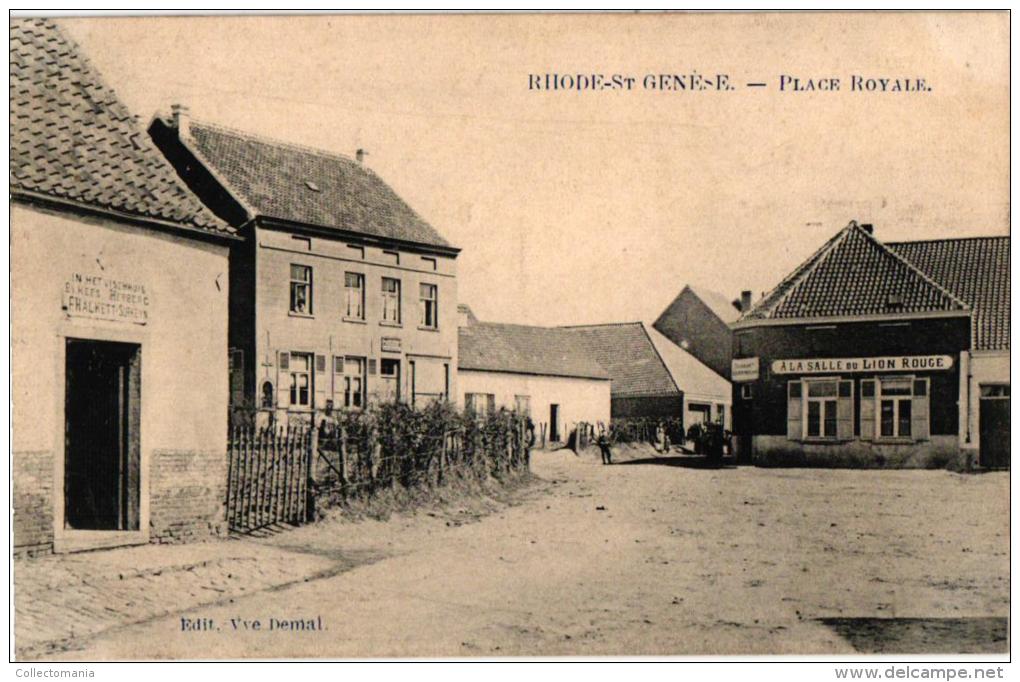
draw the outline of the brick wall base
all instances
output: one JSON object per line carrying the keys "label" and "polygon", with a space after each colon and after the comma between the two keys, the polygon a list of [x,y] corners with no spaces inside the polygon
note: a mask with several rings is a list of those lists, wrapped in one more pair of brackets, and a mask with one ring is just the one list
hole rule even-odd
{"label": "brick wall base", "polygon": [[961,453],[956,436],[934,435],[927,441],[905,444],[884,444],[861,441],[829,444],[794,442],[783,436],[754,435],[752,463],[758,466],[853,468],[929,469],[951,468],[958,469],[964,468],[966,455]]}
{"label": "brick wall base", "polygon": [[150,464],[150,538],[152,542],[163,543],[185,542],[226,534],[225,505],[227,470],[227,458],[224,452],[158,450],[154,452]]}
{"label": "brick wall base", "polygon": [[13,479],[13,527],[15,556],[21,556],[52,552],[53,544],[53,453],[49,451],[21,451],[13,453],[12,471]]}

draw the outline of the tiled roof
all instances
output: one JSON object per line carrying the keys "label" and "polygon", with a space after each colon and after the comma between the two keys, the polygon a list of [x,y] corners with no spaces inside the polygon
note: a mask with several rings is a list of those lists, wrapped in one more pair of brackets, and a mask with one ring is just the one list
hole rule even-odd
{"label": "tiled roof", "polygon": [[450,244],[412,209],[376,174],[351,158],[282,142],[268,140],[245,133],[191,120],[184,140],[225,184],[234,197],[258,215],[319,227],[336,229],[430,246],[450,248]]}
{"label": "tiled roof", "polygon": [[1009,236],[886,243],[888,247],[947,289],[973,309],[973,348],[977,350],[1009,349],[1010,319],[1010,277]]}
{"label": "tiled roof", "polygon": [[614,397],[679,396],[680,392],[670,373],[655,348],[642,323],[636,322],[583,326],[562,328],[572,334],[607,371],[612,381],[611,392]]}
{"label": "tiled roof", "polygon": [[459,328],[458,370],[478,370],[556,376],[602,379],[609,378],[605,370],[588,353],[575,336],[560,328],[553,328],[482,322],[477,322],[469,326]]}
{"label": "tiled roof", "polygon": [[74,43],[52,22],[40,19],[15,19],[10,22],[10,182],[12,194],[33,194],[217,233],[233,232],[189,192],[137,122]]}
{"label": "tiled roof", "polygon": [[739,320],[795,318],[822,318],[871,315],[891,315],[928,312],[967,311],[969,307],[945,288],[892,250],[878,241],[865,229],[851,222],[748,311]]}

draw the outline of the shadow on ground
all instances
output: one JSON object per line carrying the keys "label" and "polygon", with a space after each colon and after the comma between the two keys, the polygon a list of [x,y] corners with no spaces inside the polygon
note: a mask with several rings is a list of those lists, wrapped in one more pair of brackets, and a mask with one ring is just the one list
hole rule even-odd
{"label": "shadow on ground", "polygon": [[818,620],[849,642],[857,652],[872,654],[919,654],[936,653],[943,654],[1008,653],[1008,617],[973,617],[969,618],[822,618]]}
{"label": "shadow on ground", "polygon": [[736,468],[732,460],[724,460],[720,462],[709,460],[706,456],[688,455],[679,455],[675,456],[663,455],[664,456],[645,457],[613,462],[613,465],[652,465],[701,469],[718,469],[725,468],[729,469]]}

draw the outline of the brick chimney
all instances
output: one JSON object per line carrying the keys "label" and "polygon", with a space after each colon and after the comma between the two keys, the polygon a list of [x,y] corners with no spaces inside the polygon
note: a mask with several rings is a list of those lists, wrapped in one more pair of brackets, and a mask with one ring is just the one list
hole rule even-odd
{"label": "brick chimney", "polygon": [[177,129],[179,135],[185,135],[189,133],[190,113],[189,108],[185,105],[176,103],[171,106],[173,127]]}
{"label": "brick chimney", "polygon": [[740,302],[740,312],[747,312],[751,308],[753,297],[752,291],[748,290],[741,291]]}
{"label": "brick chimney", "polygon": [[874,235],[874,229],[873,224],[869,223],[860,224],[861,229],[865,231],[868,235]]}
{"label": "brick chimney", "polygon": [[358,164],[364,164],[364,157],[368,154],[363,148],[357,148],[355,157]]}

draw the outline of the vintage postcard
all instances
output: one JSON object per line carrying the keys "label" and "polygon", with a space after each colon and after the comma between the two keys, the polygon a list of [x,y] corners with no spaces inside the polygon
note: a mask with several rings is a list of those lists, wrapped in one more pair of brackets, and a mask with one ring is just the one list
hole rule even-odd
{"label": "vintage postcard", "polygon": [[[13,657],[19,663],[178,660],[579,657],[810,656],[847,661],[916,655],[1005,662],[1010,652],[1010,17],[1008,12],[718,13],[117,16],[14,16],[9,20]],[[885,664],[883,677],[911,677],[911,671]],[[970,677],[997,676],[989,662]]]}

